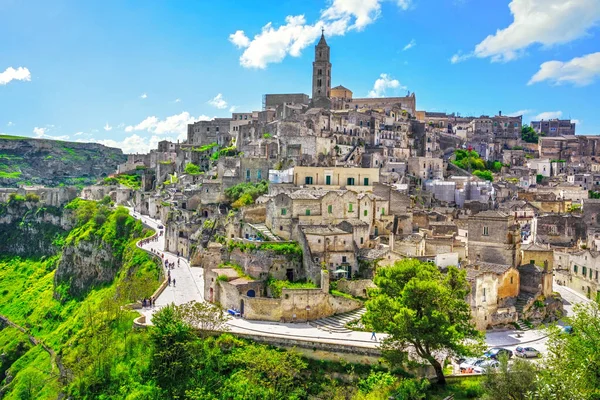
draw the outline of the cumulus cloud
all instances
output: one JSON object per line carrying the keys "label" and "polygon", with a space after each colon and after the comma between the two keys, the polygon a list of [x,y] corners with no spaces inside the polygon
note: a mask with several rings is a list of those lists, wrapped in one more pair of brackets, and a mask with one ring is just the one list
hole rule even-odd
{"label": "cumulus cloud", "polygon": [[114,128],[108,124],[108,121],[105,126],[102,128],[106,131],[110,131]]}
{"label": "cumulus cloud", "polygon": [[533,121],[546,120],[561,118],[562,114],[563,114],[562,111],[547,111],[549,112],[544,112],[540,113],[533,117],[532,118]]}
{"label": "cumulus cloud", "polygon": [[218,93],[214,98],[208,101],[208,105],[209,104],[219,109],[223,109],[227,108],[228,104],[221,93]]}
{"label": "cumulus cloud", "polygon": [[556,61],[549,61],[541,64],[539,71],[532,77],[528,83],[530,85],[547,80],[555,84],[571,83],[577,86],[584,86],[593,83],[600,75],[600,52],[578,57],[566,62]]}
{"label": "cumulus cloud", "polygon": [[472,57],[474,55],[470,54],[463,54],[460,52],[458,52],[451,57],[450,62],[453,64],[455,64],[466,60]]}
{"label": "cumulus cloud", "polygon": [[412,39],[410,42],[403,47],[403,51],[405,51],[410,49],[417,45],[415,39]]}
{"label": "cumulus cloud", "polygon": [[182,99],[178,98],[174,100],[174,103],[179,103],[182,101],[180,100]]}
{"label": "cumulus cloud", "polygon": [[233,113],[238,107],[239,106],[232,106],[229,108],[229,112]]}
{"label": "cumulus cloud", "polygon": [[[250,39],[243,30],[238,30],[234,33],[229,35],[229,41],[237,47],[244,50],[240,58],[240,63],[243,67],[264,69],[270,63],[280,62],[287,56],[297,57],[301,55],[302,50],[314,42],[321,34],[321,29],[324,29],[328,37],[343,35],[352,30],[360,31],[377,19],[381,12],[381,3],[385,0],[333,0],[330,6],[322,11],[319,20],[312,24],[308,24],[304,15],[286,16],[284,24],[276,27],[270,22],[263,26],[261,32]],[[411,0],[396,0],[396,4],[402,9],[407,10],[411,4]]]}
{"label": "cumulus cloud", "polygon": [[[494,62],[501,61],[505,62],[513,60],[523,54],[526,48],[537,43],[547,47],[567,43],[586,35],[588,31],[600,21],[600,0],[512,0],[508,6],[513,17],[513,22],[506,28],[497,30],[495,34],[489,35],[475,47],[472,55],[481,58],[489,58]],[[466,59],[456,58],[457,62]]]}
{"label": "cumulus cloud", "polygon": [[520,110],[507,114],[507,116],[512,117],[516,117],[526,115],[528,115],[534,112],[534,110],[528,109],[523,109],[521,110]]}
{"label": "cumulus cloud", "polygon": [[43,139],[64,140],[70,139],[68,135],[63,135],[55,136],[47,134],[46,132],[50,130],[53,126],[54,125],[50,125],[46,127],[34,127],[33,132],[34,133],[36,138]]}
{"label": "cumulus cloud", "polygon": [[11,121],[10,120],[7,124],[8,127],[14,126],[16,124],[14,123]]}
{"label": "cumulus cloud", "polygon": [[402,86],[398,80],[391,78],[388,74],[382,73],[378,79],[375,82],[372,90],[369,92],[367,97],[375,98],[379,97],[383,97],[386,93],[387,89],[406,89],[406,86]]}
{"label": "cumulus cloud", "polygon": [[19,81],[31,81],[31,76],[30,72],[27,68],[23,67],[19,67],[16,69],[12,67],[8,67],[5,71],[0,73],[0,85],[5,85],[9,83],[14,80]]}
{"label": "cumulus cloud", "polygon": [[174,139],[169,137],[158,137],[160,136],[143,137],[137,134],[134,134],[125,138],[121,141],[117,141],[112,139],[104,139],[100,140],[96,139],[78,139],[77,142],[90,142],[102,144],[109,147],[113,147],[122,149],[124,153],[128,154],[139,153],[147,153],[151,150],[157,148],[159,140],[167,140],[174,141]]}
{"label": "cumulus cloud", "polygon": [[200,120],[209,120],[213,118],[203,115],[196,118],[191,115],[187,112],[182,112],[182,113],[166,117],[163,121],[155,116],[150,116],[145,119],[136,125],[130,125],[125,127],[125,132],[147,131],[155,135],[175,134],[180,141],[187,138],[187,125]]}
{"label": "cumulus cloud", "polygon": [[146,93],[144,93],[140,95],[141,100],[142,99],[146,99],[148,97]]}

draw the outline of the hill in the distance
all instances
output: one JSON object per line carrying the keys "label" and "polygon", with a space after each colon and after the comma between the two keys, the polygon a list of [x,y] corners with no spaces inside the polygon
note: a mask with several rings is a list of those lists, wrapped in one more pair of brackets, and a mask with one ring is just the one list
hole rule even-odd
{"label": "hill in the distance", "polygon": [[117,165],[127,160],[121,149],[107,147],[96,143],[82,143],[4,135],[0,135],[0,187],[13,187],[23,184],[31,185],[40,184],[49,186],[68,185],[82,185],[91,184],[103,177],[115,172]]}

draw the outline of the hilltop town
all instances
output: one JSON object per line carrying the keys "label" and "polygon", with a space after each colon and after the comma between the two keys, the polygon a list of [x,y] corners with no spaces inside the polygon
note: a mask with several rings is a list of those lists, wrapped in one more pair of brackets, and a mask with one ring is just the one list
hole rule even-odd
{"label": "hilltop town", "polygon": [[[109,194],[115,202],[164,223],[165,251],[179,255],[204,269],[204,298],[225,308],[239,310],[243,318],[270,321],[311,321],[361,308],[376,270],[408,257],[432,263],[442,269],[455,264],[466,270],[471,288],[468,300],[476,327],[482,329],[554,319],[561,308],[553,287],[557,282],[591,299],[597,295],[600,264],[597,249],[600,226],[600,202],[596,190],[600,184],[600,163],[596,162],[599,137],[575,135],[576,124],[568,120],[533,121],[531,126],[523,125],[522,117],[505,115],[469,117],[418,110],[415,92],[404,97],[354,98],[351,90],[341,85],[333,87],[330,49],[323,34],[314,50],[311,93],[265,94],[261,111],[235,112],[228,118],[217,118],[188,125],[187,140],[181,143],[162,141],[149,154],[130,154],[115,174],[83,190],[82,198],[100,200]],[[59,202],[74,197],[74,193],[52,196],[47,193],[68,188],[44,189],[42,194]],[[347,294],[348,298],[332,295],[331,287]],[[31,192],[40,189],[24,187],[16,191]],[[16,190],[3,189],[4,198]],[[303,285],[313,291],[293,290]],[[532,307],[541,300],[547,307]]]}

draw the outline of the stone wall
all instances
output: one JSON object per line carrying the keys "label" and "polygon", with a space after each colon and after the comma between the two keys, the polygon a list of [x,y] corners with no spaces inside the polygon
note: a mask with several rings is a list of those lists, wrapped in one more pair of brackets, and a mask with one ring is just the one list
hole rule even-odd
{"label": "stone wall", "polygon": [[367,293],[368,289],[376,287],[372,280],[368,279],[350,280],[341,279],[337,281],[337,290],[346,293],[350,294],[356,297],[367,297]]}

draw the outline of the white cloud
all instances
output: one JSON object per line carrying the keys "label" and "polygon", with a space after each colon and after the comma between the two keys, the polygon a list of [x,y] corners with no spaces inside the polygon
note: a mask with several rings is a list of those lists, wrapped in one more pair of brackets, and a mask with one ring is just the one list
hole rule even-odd
{"label": "white cloud", "polygon": [[14,80],[21,81],[31,81],[31,76],[30,72],[27,68],[23,67],[18,67],[16,70],[12,67],[8,67],[5,71],[0,73],[0,85],[5,85],[9,83]]}
{"label": "white cloud", "polygon": [[174,103],[179,103],[182,101],[180,100],[182,99],[178,98],[174,100]]}
{"label": "white cloud", "polygon": [[417,45],[415,39],[412,39],[410,42],[403,47],[403,51],[405,51],[410,49]]}
{"label": "white cloud", "polygon": [[114,128],[108,124],[108,121],[105,126],[102,128],[106,131],[110,131]]}
{"label": "white cloud", "polygon": [[[381,12],[381,3],[385,0],[333,0],[328,8],[323,10],[318,21],[313,24],[308,24],[304,15],[289,16],[285,17],[285,24],[274,27],[272,21],[263,26],[261,31],[251,39],[241,29],[229,35],[229,41],[239,48],[245,49],[240,57],[240,64],[246,68],[257,68],[264,69],[270,63],[280,62],[287,56],[297,57],[301,55],[302,50],[314,42],[321,34],[321,28],[325,30],[327,37],[343,35],[352,30],[360,31],[377,19]],[[411,4],[411,0],[395,0],[396,4],[405,11]]]}
{"label": "white cloud", "polygon": [[146,93],[142,93],[144,94],[140,95],[141,100],[142,99],[146,99],[148,97]]}
{"label": "white cloud", "polygon": [[397,0],[396,2],[398,6],[399,7],[404,10],[408,10],[408,9],[412,4],[412,0]]}
{"label": "white cloud", "polygon": [[51,129],[54,125],[49,125],[46,127],[34,127],[33,132],[36,136],[35,135],[36,138],[45,139],[61,140],[65,140],[69,139],[69,135],[62,135],[58,136],[48,135],[46,132]]}
{"label": "white cloud", "polygon": [[7,124],[8,127],[14,126],[16,124],[14,123],[11,121],[10,120]]}
{"label": "white cloud", "polygon": [[406,89],[406,86],[401,86],[399,81],[391,78],[391,77],[384,73],[383,72],[375,82],[372,90],[369,92],[367,97],[375,98],[379,97],[383,97],[385,94],[387,89]]}
{"label": "white cloud", "polygon": [[168,136],[168,138],[155,136],[149,138],[140,136],[136,134],[132,135],[127,137],[121,141],[116,141],[112,139],[104,139],[100,140],[96,139],[78,139],[77,142],[90,142],[102,144],[109,147],[113,147],[122,149],[124,153],[128,154],[137,153],[148,153],[151,149],[156,149],[159,141],[164,140],[176,141]]}
{"label": "white cloud", "polygon": [[507,116],[511,117],[515,117],[519,116],[528,115],[534,112],[534,110],[530,109],[523,109],[507,114]]}
{"label": "white cloud", "polygon": [[463,54],[460,52],[458,52],[451,57],[450,62],[453,64],[455,64],[466,60],[472,57],[473,56],[471,53],[467,54]]}
{"label": "white cloud", "polygon": [[209,104],[219,109],[223,109],[227,108],[228,104],[224,99],[221,93],[218,93],[214,98],[208,101],[208,105]]}
{"label": "white cloud", "polygon": [[136,125],[132,125],[125,127],[125,132],[146,131],[156,135],[172,134],[176,134],[178,139],[182,140],[187,138],[187,125],[200,120],[209,120],[213,118],[203,115],[196,118],[192,116],[187,112],[182,112],[182,113],[170,116],[161,121],[155,116],[148,117]]}
{"label": "white cloud", "polygon": [[77,132],[73,135],[75,136],[79,136],[84,135],[84,132]]}
{"label": "white cloud", "polygon": [[239,106],[232,106],[229,108],[229,112],[233,113],[238,107]]}
{"label": "white cloud", "polygon": [[565,83],[570,83],[579,86],[584,86],[593,83],[600,75],[600,52],[596,52],[580,57],[573,58],[572,60],[566,62],[556,61],[549,61],[541,64],[540,69],[530,80],[527,85],[530,85],[547,80],[557,85]]}
{"label": "white cloud", "polygon": [[575,125],[579,125],[583,124],[583,121],[578,119],[571,119],[571,122],[577,124]]}
{"label": "white cloud", "polygon": [[546,47],[570,42],[587,34],[590,29],[600,21],[600,0],[512,0],[509,5],[510,11],[513,16],[513,22],[506,28],[497,30],[495,34],[489,35],[474,48],[474,56],[481,58],[489,58],[493,61],[511,61],[524,53],[526,48],[536,43],[540,44]]}
{"label": "white cloud", "polygon": [[234,33],[229,35],[229,41],[239,48],[245,48],[249,46],[250,44],[250,40],[245,34],[243,30],[238,30]]}
{"label": "white cloud", "polygon": [[547,112],[543,112],[531,118],[532,121],[547,120],[561,118],[562,114],[562,111],[551,111]]}

